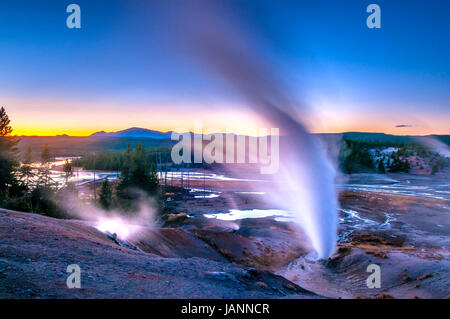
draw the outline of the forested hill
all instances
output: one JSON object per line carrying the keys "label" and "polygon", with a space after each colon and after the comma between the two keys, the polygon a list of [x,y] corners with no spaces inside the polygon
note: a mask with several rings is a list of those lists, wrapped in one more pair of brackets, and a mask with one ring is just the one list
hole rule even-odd
{"label": "forested hill", "polygon": [[[103,133],[99,132],[87,137],[73,137],[65,135],[49,137],[29,136],[22,136],[19,145],[20,149],[24,151],[30,146],[33,150],[33,154],[39,154],[46,144],[50,147],[54,156],[76,156],[83,155],[87,153],[111,150],[126,150],[128,143],[133,149],[137,144],[141,144],[146,148],[151,148],[160,147],[164,148],[171,147],[176,141],[171,141],[169,132],[159,132],[140,129],[138,135],[130,134],[130,130],[126,130],[113,133]],[[318,134],[318,136],[325,137],[340,137],[347,140],[354,140],[370,142],[393,143],[399,143],[414,142],[415,136],[400,136],[381,133],[347,132],[342,134],[326,133]],[[450,146],[450,135],[432,135],[432,137],[439,139]]]}
{"label": "forested hill", "polygon": [[[354,140],[371,142],[392,143],[401,143],[414,142],[418,136],[398,135],[393,135],[382,133],[377,133],[355,132],[346,132],[341,134],[329,133],[322,133],[317,135],[321,136],[325,136],[342,135],[343,139],[350,140]],[[428,135],[427,137],[435,138],[449,145],[450,145],[450,135]]]}

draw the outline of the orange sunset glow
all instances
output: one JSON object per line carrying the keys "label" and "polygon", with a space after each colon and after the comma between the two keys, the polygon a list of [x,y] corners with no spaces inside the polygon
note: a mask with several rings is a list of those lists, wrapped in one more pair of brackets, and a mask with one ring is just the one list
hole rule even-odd
{"label": "orange sunset glow", "polygon": [[[65,134],[71,136],[88,136],[98,131],[117,131],[132,127],[140,127],[164,132],[175,130],[193,130],[194,121],[201,120],[204,129],[209,128],[241,134],[254,135],[254,131],[260,128],[271,128],[270,122],[264,120],[244,105],[239,108],[214,104],[209,107],[201,103],[193,103],[189,105],[160,103],[133,105],[127,105],[125,114],[123,104],[101,101],[82,101],[6,99],[10,114],[14,124],[14,134],[21,136],[53,136]],[[373,111],[355,112],[338,109],[314,112],[303,120],[312,133],[374,132],[398,135],[412,135],[449,134],[450,115],[416,114],[381,114]],[[404,123],[415,123],[401,127],[396,126]],[[208,113],[203,111],[209,109]]]}

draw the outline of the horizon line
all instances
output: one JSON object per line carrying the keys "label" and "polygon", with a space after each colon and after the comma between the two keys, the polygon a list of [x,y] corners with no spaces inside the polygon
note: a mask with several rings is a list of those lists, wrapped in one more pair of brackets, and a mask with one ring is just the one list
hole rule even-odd
{"label": "horizon line", "polygon": [[[314,135],[325,134],[344,134],[353,133],[376,134],[381,134],[402,137],[415,137],[438,136],[445,136],[450,135],[450,132],[444,134],[440,133],[420,134],[399,134],[389,133],[377,131],[378,132],[364,131],[342,131],[340,132],[309,132]],[[84,138],[95,137],[94,134],[100,132],[105,132],[106,134],[113,133],[117,133],[123,130],[109,132],[103,131],[99,131],[92,133],[88,135],[71,135],[64,133],[52,135],[11,135],[8,137],[19,137],[17,138],[26,137],[39,137],[43,138],[48,137],[46,138],[55,137],[63,137]],[[218,132],[212,134],[220,133],[225,134],[229,134],[249,136],[253,136],[254,135],[232,133]],[[153,130],[151,129],[147,129],[155,132],[162,133],[168,133],[173,132],[173,130],[163,131]],[[146,128],[135,127],[141,129],[146,129]],[[176,133],[182,134],[187,132],[182,133],[178,132]],[[137,138],[143,138],[141,137],[134,137]],[[193,133],[191,130],[189,133]],[[127,138],[133,138],[132,136]],[[152,139],[158,139],[157,137]],[[159,139],[164,139],[163,137]]]}

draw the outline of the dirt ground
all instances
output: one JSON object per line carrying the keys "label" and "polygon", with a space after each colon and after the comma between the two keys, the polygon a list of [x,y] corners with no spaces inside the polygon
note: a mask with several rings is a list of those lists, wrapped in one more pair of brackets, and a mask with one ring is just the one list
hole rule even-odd
{"label": "dirt ground", "polygon": [[[262,269],[266,266],[262,260],[267,260],[268,269],[304,287],[321,295],[333,298],[373,298],[391,296],[395,298],[450,298],[450,200],[388,193],[341,190],[339,194],[341,209],[340,216],[343,221],[339,225],[339,238],[338,249],[335,255],[325,261],[315,261],[308,258],[307,240],[301,230],[292,223],[278,222],[272,218],[220,221],[214,220],[222,226],[215,225],[209,227],[220,231],[243,236],[251,241],[245,247],[253,247],[255,242],[267,245],[273,254],[263,254],[263,258],[253,256],[248,260],[235,251],[239,245],[235,244],[226,235],[208,234],[208,239],[221,249],[235,262],[251,265]],[[231,209],[265,209],[272,208],[263,200],[264,196],[239,194],[243,191],[254,190],[254,183],[246,189],[245,182],[222,182],[217,188],[211,180],[206,189],[220,192],[220,197],[188,199],[173,202],[173,209],[195,216],[198,224],[206,223],[201,218],[204,214],[217,213],[225,213]],[[381,266],[382,284],[381,289],[368,289],[366,282],[368,276],[367,267],[373,263]],[[349,218],[343,212],[358,212],[356,217]],[[269,187],[262,183],[257,190],[264,192]],[[280,247],[280,242],[289,243],[288,247]]]}
{"label": "dirt ground", "polygon": [[[187,298],[317,298],[320,297],[307,291],[281,277],[266,271],[261,271],[228,262],[216,254],[218,261],[194,256],[208,251],[200,251],[185,252],[183,257],[161,257],[156,254],[122,247],[86,222],[70,220],[60,220],[32,214],[0,210],[0,298]],[[66,271],[69,264],[78,264],[81,269],[81,289],[69,289],[65,283],[69,274]],[[192,241],[197,240],[197,246],[205,245],[193,236]],[[172,247],[165,247],[169,252]],[[176,255],[175,248],[171,253]],[[176,244],[182,245],[183,241]]]}
{"label": "dirt ground", "polygon": [[[0,210],[0,297],[7,298],[299,298],[448,298],[450,294],[450,224],[448,200],[396,194],[384,192],[343,190],[338,194],[341,207],[337,251],[331,258],[318,261],[310,257],[311,248],[303,231],[294,222],[277,220],[273,217],[226,220],[206,218],[205,214],[228,213],[230,209],[274,209],[264,199],[264,192],[271,189],[268,182],[234,181],[205,181],[206,193],[202,193],[203,181],[191,182],[191,191],[182,196],[177,188],[167,189],[165,196],[168,215],[126,242],[97,230],[93,222],[74,220],[59,220],[32,214]],[[79,264],[82,271],[82,289],[68,289],[66,285],[68,264]],[[369,275],[366,268],[372,264],[380,265],[381,272],[381,288],[368,289],[366,281]]]}

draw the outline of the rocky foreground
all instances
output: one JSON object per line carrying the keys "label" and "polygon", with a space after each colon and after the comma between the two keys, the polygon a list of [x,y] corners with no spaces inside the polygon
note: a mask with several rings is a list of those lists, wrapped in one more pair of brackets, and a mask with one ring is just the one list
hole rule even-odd
{"label": "rocky foreground", "polygon": [[[302,231],[291,222],[281,222],[272,217],[243,219],[231,221],[205,218],[204,213],[225,212],[231,207],[250,208],[265,206],[257,197],[223,193],[220,197],[199,199],[194,196],[182,199],[173,196],[168,206],[170,213],[153,228],[142,228],[137,235],[124,241],[113,234],[99,232],[93,222],[77,220],[61,220],[28,213],[0,210],[0,298],[326,298],[450,298],[450,259],[448,229],[448,201],[408,196],[348,191],[341,194],[340,201],[343,208],[340,215],[339,240],[336,253],[326,260],[312,260],[309,254],[311,250]],[[67,267],[70,263],[81,266],[81,289],[67,289]],[[377,264],[381,269],[381,288],[367,287],[368,265]]]}
{"label": "rocky foreground", "polygon": [[[0,210],[0,298],[287,298],[320,298],[320,297],[271,272],[234,264],[206,242],[187,232],[174,229],[153,230],[136,246],[125,247],[120,245],[117,240],[95,229],[89,222],[73,220],[60,220],[33,214],[4,210]],[[81,289],[69,289],[66,285],[67,274],[66,269],[69,264],[78,264],[81,268]]]}

